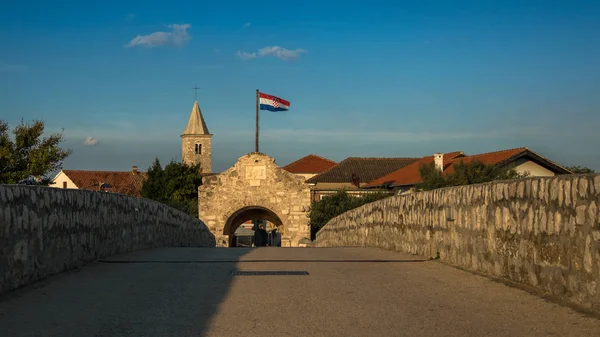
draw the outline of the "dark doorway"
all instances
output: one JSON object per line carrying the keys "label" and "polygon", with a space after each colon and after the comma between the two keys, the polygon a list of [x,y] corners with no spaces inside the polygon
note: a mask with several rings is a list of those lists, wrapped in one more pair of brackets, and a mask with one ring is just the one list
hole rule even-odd
{"label": "dark doorway", "polygon": [[229,236],[229,247],[246,246],[250,246],[252,243],[251,239],[258,226],[263,225],[269,234],[273,228],[277,228],[281,232],[282,224],[283,226],[281,219],[272,211],[266,208],[259,206],[247,206],[233,213],[227,221],[223,230],[223,234]]}

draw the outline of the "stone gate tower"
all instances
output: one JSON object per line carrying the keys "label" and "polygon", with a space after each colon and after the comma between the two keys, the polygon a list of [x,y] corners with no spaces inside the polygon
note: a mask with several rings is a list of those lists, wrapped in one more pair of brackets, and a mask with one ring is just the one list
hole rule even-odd
{"label": "stone gate tower", "polygon": [[209,133],[207,126],[205,122],[199,106],[198,101],[195,101],[190,115],[189,120],[184,132],[181,136],[182,140],[182,162],[188,164],[200,164],[200,173],[211,173],[211,140],[212,134]]}

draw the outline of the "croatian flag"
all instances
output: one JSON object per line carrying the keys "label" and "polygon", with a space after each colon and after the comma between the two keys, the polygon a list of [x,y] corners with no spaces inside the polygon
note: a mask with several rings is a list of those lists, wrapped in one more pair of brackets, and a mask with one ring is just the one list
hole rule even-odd
{"label": "croatian flag", "polygon": [[290,102],[275,96],[270,95],[262,93],[259,93],[260,103],[260,110],[279,111],[288,111],[290,104]]}

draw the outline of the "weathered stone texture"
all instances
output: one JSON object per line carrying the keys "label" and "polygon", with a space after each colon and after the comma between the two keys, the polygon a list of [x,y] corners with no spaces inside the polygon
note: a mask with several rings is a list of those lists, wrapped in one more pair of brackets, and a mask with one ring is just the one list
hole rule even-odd
{"label": "weathered stone texture", "polygon": [[84,190],[66,189],[32,186],[0,185],[0,293],[40,280],[47,276],[71,269],[103,257],[136,250],[167,246],[196,246],[215,247],[215,238],[201,221],[184,213],[154,201],[118,194],[106,193]]}
{"label": "weathered stone texture", "polygon": [[[268,210],[282,222],[279,228],[282,235],[282,246],[289,246],[298,247],[300,240],[310,238],[309,220],[306,213],[310,206],[310,190],[302,178],[277,167],[273,158],[261,153],[250,153],[238,159],[235,165],[223,173],[206,178],[199,190],[199,218],[205,221],[211,231],[217,239],[217,244],[221,246],[227,245],[229,238],[226,225],[241,210],[246,209],[250,211],[254,207],[260,207]],[[234,223],[234,227],[240,224]]]}
{"label": "weathered stone texture", "polygon": [[553,294],[600,311],[600,222],[598,204],[600,200],[600,175],[578,175],[496,182],[484,184],[449,188],[407,195],[395,196],[365,205],[334,218],[317,233],[316,245],[321,247],[336,246],[361,246],[378,247],[434,257],[439,253],[441,260],[457,266],[537,287]]}
{"label": "weathered stone texture", "polygon": [[[200,173],[210,173],[212,169],[212,164],[211,160],[212,156],[211,139],[212,135],[182,135],[182,162],[191,165],[200,164]],[[201,154],[195,154],[195,145],[197,144],[201,145]]]}

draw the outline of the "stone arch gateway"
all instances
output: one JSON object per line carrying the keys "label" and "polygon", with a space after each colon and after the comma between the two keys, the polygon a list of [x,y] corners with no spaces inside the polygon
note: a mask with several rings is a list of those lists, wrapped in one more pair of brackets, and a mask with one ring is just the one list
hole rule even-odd
{"label": "stone arch gateway", "polygon": [[229,237],[228,245],[231,247],[232,245],[232,237],[235,232],[240,225],[246,221],[251,220],[266,220],[272,223],[279,228],[282,228],[283,224],[282,220],[272,211],[266,208],[259,206],[247,206],[233,213],[227,220],[223,228],[223,234]]}
{"label": "stone arch gateway", "polygon": [[209,228],[217,240],[217,246],[229,246],[231,236],[244,221],[251,220],[268,220],[279,228],[282,235],[282,246],[298,247],[302,239],[310,240],[309,220],[307,215],[310,205],[310,190],[302,178],[286,171],[277,166],[273,158],[261,153],[253,152],[239,158],[235,165],[222,173],[205,177],[202,185],[198,188],[199,217]]}

